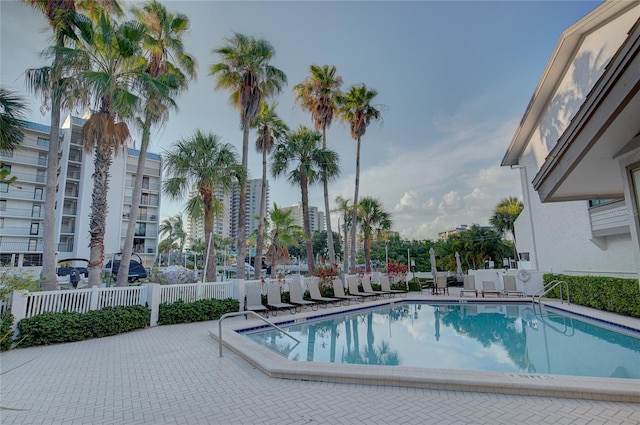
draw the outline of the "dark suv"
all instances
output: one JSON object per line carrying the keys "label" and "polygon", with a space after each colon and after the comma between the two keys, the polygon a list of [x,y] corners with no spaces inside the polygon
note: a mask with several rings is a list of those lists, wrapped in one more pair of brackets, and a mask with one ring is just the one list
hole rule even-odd
{"label": "dark suv", "polygon": [[[137,254],[133,254],[139,259],[137,260],[132,258],[130,261],[128,277],[128,282],[133,282],[137,281],[141,279],[147,278],[147,271],[141,263],[141,258]],[[120,259],[113,259],[113,266],[111,260],[107,262],[104,268],[106,271],[111,270],[112,278],[116,281],[119,269],[120,263]],[[119,253],[114,255],[117,257],[121,257],[121,253]]]}

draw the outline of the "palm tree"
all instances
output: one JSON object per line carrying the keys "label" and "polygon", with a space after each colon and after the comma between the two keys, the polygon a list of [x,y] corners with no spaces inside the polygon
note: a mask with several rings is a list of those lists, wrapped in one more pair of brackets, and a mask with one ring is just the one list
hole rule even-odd
{"label": "palm tree", "polygon": [[383,209],[382,203],[377,199],[370,197],[363,197],[357,207],[357,211],[358,221],[363,234],[364,244],[365,267],[367,272],[371,272],[371,261],[370,257],[372,237],[374,233],[381,236],[382,232],[390,230],[392,226],[391,214]]}
{"label": "palm tree", "polygon": [[[342,120],[350,125],[350,130],[352,138],[356,141],[356,163],[355,192],[353,201],[353,205],[358,205],[360,163],[360,158],[361,138],[365,133],[370,122],[381,118],[381,113],[379,109],[371,103],[373,99],[378,93],[376,89],[368,89],[365,84],[351,86],[349,91],[339,96],[337,100],[340,116]],[[356,227],[354,224],[351,228],[351,273],[355,273],[356,263]],[[352,215],[353,224],[357,221],[355,210]]]}
{"label": "palm tree", "polygon": [[353,206],[350,204],[351,200],[341,197],[343,196],[337,196],[335,200],[338,205],[334,211],[342,214],[343,222],[343,249],[344,253],[343,264],[343,270],[345,274],[348,273],[349,265],[348,235],[347,232],[352,219],[352,215],[354,210]]}
{"label": "palm tree", "polygon": [[[309,214],[308,187],[320,180],[323,172],[328,175],[333,170],[337,170],[339,158],[337,153],[328,149],[324,149],[320,146],[321,134],[301,125],[295,132],[289,134],[286,141],[277,145],[275,151],[272,166],[272,173],[275,178],[287,173],[286,179],[293,185],[298,185],[301,190],[304,228],[306,237],[305,243],[309,273],[313,273],[314,269],[313,247],[311,237]],[[292,168],[289,173],[290,164]]]}
{"label": "palm tree", "polygon": [[[186,241],[187,235],[186,230],[185,232],[183,217],[181,213],[175,215],[164,220],[160,225],[158,229],[161,236],[166,234],[171,241],[174,242],[178,241],[179,255],[182,255]],[[182,263],[180,259],[178,259],[178,263]]]}
{"label": "palm tree", "polygon": [[213,236],[214,212],[216,201],[216,192],[219,188],[224,192],[228,192],[238,182],[244,185],[244,177],[242,168],[238,163],[237,154],[233,145],[222,142],[219,136],[212,134],[204,134],[198,129],[192,137],[178,141],[170,151],[166,154],[164,166],[167,178],[163,183],[163,191],[172,199],[182,199],[195,185],[198,195],[190,199],[187,205],[187,211],[190,217],[198,217],[200,213],[199,208],[203,206],[204,212],[205,242],[212,248],[208,251],[206,263],[212,266],[207,268],[205,275],[207,281],[216,282],[215,245],[209,242]]}
{"label": "palm tree", "polygon": [[[225,89],[231,92],[230,100],[233,106],[240,111],[241,126],[243,133],[242,166],[244,175],[248,176],[248,149],[250,124],[254,121],[259,111],[263,99],[272,97],[281,92],[283,86],[286,82],[286,75],[280,70],[269,64],[275,55],[275,51],[268,41],[238,33],[234,33],[232,37],[226,38],[226,45],[213,49],[213,53],[218,55],[221,61],[210,66],[210,74],[216,78],[216,89]],[[246,186],[243,180],[240,189],[240,195],[238,213],[237,270],[238,276],[244,276],[245,252],[245,220]]]}
{"label": "palm tree", "polygon": [[[73,90],[69,90],[69,81],[62,65],[62,48],[71,40],[78,39],[75,32],[78,22],[83,20],[77,16],[77,8],[94,18],[103,8],[113,15],[121,16],[122,11],[117,0],[86,0],[82,1],[66,0],[57,1],[43,0],[21,0],[44,15],[47,19],[52,30],[55,43],[52,65],[36,69],[31,69],[26,71],[26,81],[29,91],[40,93],[43,97],[43,106],[50,106],[51,113],[47,170],[58,170],[59,133],[61,112],[63,105],[67,107],[74,103]],[[55,247],[55,214],[56,208],[57,174],[49,171],[46,178],[44,218],[43,223],[43,253],[42,274],[45,278],[42,285],[43,290],[55,290],[59,289],[56,276]]]}
{"label": "palm tree", "polygon": [[514,261],[518,261],[517,255],[516,238],[514,224],[524,207],[522,202],[517,196],[510,196],[501,200],[496,207],[489,221],[491,225],[495,227],[500,232],[504,234],[510,231],[513,238]]}
{"label": "palm tree", "polygon": [[112,156],[123,150],[130,135],[126,121],[133,118],[139,106],[139,99],[134,90],[138,88],[142,79],[146,77],[146,60],[140,55],[142,38],[145,32],[143,27],[135,22],[114,22],[106,11],[100,11],[93,24],[84,27],[75,49],[65,49],[64,60],[75,65],[74,77],[79,87],[86,89],[91,98],[93,110],[96,110],[84,124],[81,131],[81,139],[87,152],[94,151],[94,185],[91,208],[89,230],[90,234],[89,286],[99,286],[104,258],[104,236],[106,229],[106,217],[108,212],[107,195],[110,176],[109,171],[112,161]]}
{"label": "palm tree", "polygon": [[[173,246],[177,238],[174,235],[174,217],[170,217],[163,220],[159,226],[158,231],[160,236],[168,236],[162,241],[169,241],[164,245]],[[168,251],[167,265],[169,265],[170,259],[170,251]]]}
{"label": "palm tree", "polygon": [[[322,66],[310,65],[310,76],[293,88],[297,92],[295,100],[300,103],[302,109],[310,112],[315,126],[315,130],[322,131],[322,148],[327,149],[326,136],[326,129],[330,127],[334,117],[337,113],[337,106],[336,99],[340,92],[340,87],[343,81],[341,77],[336,75],[336,67],[327,65]],[[335,253],[329,203],[328,184],[327,177],[323,175],[324,199],[326,216],[325,217],[327,229],[327,244],[329,248],[329,260],[332,265],[335,261]]]}
{"label": "palm tree", "polygon": [[144,167],[150,139],[150,129],[153,124],[161,125],[166,122],[169,106],[175,106],[173,99],[163,96],[165,89],[157,90],[157,85],[167,85],[172,97],[187,89],[189,80],[196,77],[196,60],[184,51],[182,37],[189,28],[189,20],[185,15],[168,13],[165,7],[156,1],[151,0],[141,8],[134,7],[133,12],[137,20],[147,28],[142,44],[147,62],[147,71],[150,77],[149,84],[142,93],[145,101],[144,116],[141,121],[142,135],[134,184],[130,214],[125,241],[121,263],[117,278],[117,286],[126,286],[128,281],[129,263],[133,246],[136,223],[142,190]]}
{"label": "palm tree", "polygon": [[24,127],[23,121],[27,108],[25,101],[23,98],[15,93],[0,87],[0,152],[12,152],[18,149],[22,142],[23,136],[22,132]]}
{"label": "palm tree", "polygon": [[287,250],[287,246],[298,246],[297,240],[303,237],[304,233],[302,228],[295,224],[295,220],[293,216],[293,210],[280,210],[275,202],[269,214],[270,229],[269,234],[269,247],[266,255],[266,259],[271,268],[271,273],[272,279],[275,278],[277,265],[282,264],[289,260],[289,255]]}
{"label": "palm tree", "polygon": [[263,101],[261,105],[261,109],[251,127],[258,129],[258,136],[256,140],[256,150],[262,154],[262,176],[261,201],[256,241],[255,279],[261,278],[262,258],[262,254],[264,242],[264,222],[266,213],[267,167],[267,157],[272,151],[276,143],[283,139],[286,135],[288,131],[288,127],[278,116],[275,111],[277,104],[268,105]]}

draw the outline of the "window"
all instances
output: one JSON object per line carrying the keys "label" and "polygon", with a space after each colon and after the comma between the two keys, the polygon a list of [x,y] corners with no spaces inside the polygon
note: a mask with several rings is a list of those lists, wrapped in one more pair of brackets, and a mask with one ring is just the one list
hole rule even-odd
{"label": "window", "polygon": [[146,234],[146,223],[136,222],[135,227],[135,236],[145,236]]}
{"label": "window", "polygon": [[41,188],[35,188],[34,191],[34,200],[42,200],[43,198],[43,189]]}
{"label": "window", "polygon": [[0,211],[6,211],[6,200],[0,200]]}
{"label": "window", "polygon": [[40,183],[44,183],[45,181],[45,170],[37,170],[36,178],[36,182]]}
{"label": "window", "polygon": [[522,252],[518,253],[520,262],[521,261],[530,261],[530,253],[528,252]]}
{"label": "window", "polygon": [[40,254],[25,254],[24,257],[23,262],[23,266],[42,266],[42,255]]}
{"label": "window", "polygon": [[46,153],[41,153],[43,152],[39,153],[38,161],[38,165],[41,166],[46,166],[47,164],[48,154]]}
{"label": "window", "polygon": [[0,229],[4,227],[4,218],[0,218]]}
{"label": "window", "polygon": [[147,189],[149,189],[149,177],[143,177],[142,186],[142,188]]}
{"label": "window", "polygon": [[9,189],[9,184],[7,183],[0,183],[0,192],[4,193],[8,193]]}
{"label": "window", "polygon": [[8,254],[4,253],[6,254],[0,254],[0,266],[10,266],[12,263],[12,259],[13,255],[12,254]]}
{"label": "window", "polygon": [[31,223],[30,231],[30,235],[38,235],[39,233],[39,223],[35,222],[36,223]]}
{"label": "window", "polygon": [[593,200],[589,200],[589,207],[593,207],[597,206],[612,203],[618,201],[622,199],[597,199]]}
{"label": "window", "polygon": [[31,217],[39,218],[41,213],[41,206],[39,205],[33,205],[32,208],[32,212]]}
{"label": "window", "polygon": [[36,251],[37,249],[37,239],[29,239],[28,246],[28,251]]}
{"label": "window", "polygon": [[49,145],[49,140],[41,137],[38,137],[37,141],[37,145],[40,146],[48,147]]}

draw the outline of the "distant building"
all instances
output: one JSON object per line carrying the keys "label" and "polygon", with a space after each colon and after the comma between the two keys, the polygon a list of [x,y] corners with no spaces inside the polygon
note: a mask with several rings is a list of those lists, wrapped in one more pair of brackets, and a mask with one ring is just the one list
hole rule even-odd
{"label": "distant building", "polygon": [[[5,169],[10,170],[10,175],[18,178],[13,184],[0,183],[0,263],[18,266],[41,266],[45,191],[49,138],[50,126],[26,121],[23,141],[19,149],[12,153],[3,152],[0,159]],[[55,224],[56,251],[58,259],[73,258],[89,258],[89,218],[93,188],[94,154],[85,152],[80,137],[80,129],[86,120],[70,115],[64,122],[60,131],[59,166],[58,172]],[[124,155],[114,155],[110,173],[105,237],[104,241],[106,261],[110,254],[122,252],[129,220],[135,175],[139,151],[127,148]],[[157,252],[162,160],[158,154],[147,153],[139,213],[136,219],[134,251],[141,256],[145,265],[151,265],[155,259]]]}
{"label": "distant building", "polygon": [[[318,209],[318,207],[313,206],[309,206],[309,214],[310,228],[312,233],[316,231],[325,231],[325,217],[324,212]],[[295,224],[301,226],[299,227],[304,227],[303,215],[302,210],[302,204],[298,203],[297,205],[286,207],[280,208],[284,211],[293,211],[292,215],[295,220]]]}
{"label": "distant building", "polygon": [[452,236],[468,230],[468,226],[466,225],[462,225],[454,229],[448,230],[441,232],[438,233],[438,239],[442,241],[446,241],[447,240]]}
{"label": "distant building", "polygon": [[638,278],[640,271],[640,225],[638,219],[640,191],[640,71],[640,2],[606,1],[593,11],[563,32],[503,159],[501,164],[519,170],[523,194],[524,209],[515,223],[518,253],[523,267],[546,272],[550,271],[571,274],[589,274]]}

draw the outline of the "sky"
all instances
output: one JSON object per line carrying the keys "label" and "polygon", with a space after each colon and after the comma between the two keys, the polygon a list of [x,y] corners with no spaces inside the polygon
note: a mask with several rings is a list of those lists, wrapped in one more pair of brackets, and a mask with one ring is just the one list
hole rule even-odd
{"label": "sky", "polygon": [[[153,130],[150,152],[164,153],[176,141],[192,136],[197,129],[215,134],[242,151],[242,136],[239,114],[229,103],[229,92],[215,90],[215,82],[208,68],[219,60],[211,51],[225,44],[225,38],[236,32],[267,39],[277,52],[271,64],[285,72],[289,82],[277,99],[279,116],[293,129],[301,125],[312,126],[310,115],[294,103],[293,86],[308,77],[310,64],[336,66],[346,91],[352,84],[364,83],[379,92],[373,102],[383,110],[382,122],[371,124],[362,138],[360,196],[376,197],[392,215],[393,228],[403,239],[437,239],[437,233],[463,225],[487,225],[495,206],[506,196],[522,196],[518,171],[499,165],[504,155],[562,32],[602,3],[598,1],[177,1],[161,1],[170,11],[187,14],[192,26],[184,40],[185,50],[198,60],[198,77],[176,101],[179,108],[163,128]],[[0,4],[0,84],[5,88],[19,92],[30,99],[28,120],[49,125],[49,114],[41,112],[40,101],[25,92],[24,70],[43,66],[39,53],[51,43],[46,20],[21,2],[2,0]],[[328,147],[339,153],[342,172],[328,189],[333,209],[337,195],[353,200],[355,184],[356,145],[347,125],[335,119],[327,134]],[[270,178],[270,201],[282,207],[300,203],[300,190],[283,180]],[[249,177],[261,178],[261,156],[254,149],[256,135],[250,135]],[[161,212],[163,218],[182,212],[184,202],[170,202],[164,197]],[[324,210],[322,185],[310,187],[310,204]],[[337,218],[331,220],[335,231]]]}

